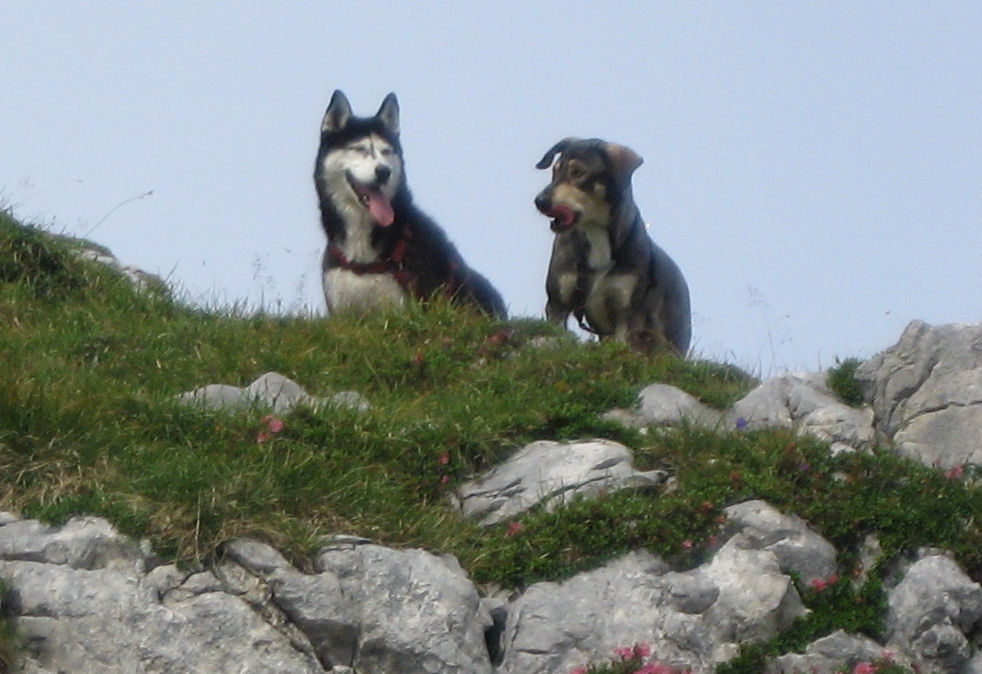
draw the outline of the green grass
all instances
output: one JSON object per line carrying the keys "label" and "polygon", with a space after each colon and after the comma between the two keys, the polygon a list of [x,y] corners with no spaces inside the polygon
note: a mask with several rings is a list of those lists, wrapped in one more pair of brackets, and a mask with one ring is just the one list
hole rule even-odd
{"label": "green grass", "polygon": [[[641,546],[686,569],[703,561],[727,505],[757,497],[804,518],[842,551],[842,577],[854,572],[858,540],[875,532],[888,555],[924,545],[950,548],[975,578],[982,569],[982,536],[973,516],[982,506],[979,491],[965,483],[883,453],[829,458],[826,446],[779,431],[717,433],[688,427],[644,434],[599,419],[603,411],[632,405],[644,384],[672,383],[712,406],[724,409],[755,385],[753,379],[729,364],[639,356],[616,344],[579,344],[542,320],[495,322],[442,303],[361,319],[246,315],[234,309],[198,309],[162,293],[140,293],[108,269],[75,259],[71,243],[51,237],[0,213],[0,471],[0,508],[58,523],[76,514],[102,514],[128,535],[149,538],[157,552],[182,564],[209,563],[234,536],[253,535],[270,541],[302,567],[326,535],[355,533],[385,544],[455,554],[477,583],[519,588],[542,579],[560,579]],[[453,488],[533,440],[608,437],[631,446],[641,469],[660,467],[674,472],[678,487],[669,493],[624,492],[522,517],[517,526],[483,529],[460,517],[448,504]],[[284,429],[268,442],[257,442],[265,412],[217,413],[177,405],[175,395],[209,383],[245,385],[271,369],[292,378],[315,396],[355,389],[372,402],[369,412],[298,409],[284,419]],[[794,628],[783,641],[758,647],[766,654],[844,625],[875,634],[878,617],[859,610],[855,601],[827,602],[812,597],[812,626]],[[537,337],[556,337],[552,346],[534,346]]]}

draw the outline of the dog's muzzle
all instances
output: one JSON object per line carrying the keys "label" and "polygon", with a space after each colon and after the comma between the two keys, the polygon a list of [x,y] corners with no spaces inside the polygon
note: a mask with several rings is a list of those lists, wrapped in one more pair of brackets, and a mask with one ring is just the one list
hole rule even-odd
{"label": "dog's muzzle", "polygon": [[349,184],[353,191],[361,202],[370,212],[377,223],[383,227],[387,227],[393,223],[395,219],[394,210],[390,201],[381,191],[381,185],[385,184],[391,175],[390,167],[378,166],[376,172],[378,179],[375,183],[365,184],[359,182],[348,172],[346,176]]}
{"label": "dog's muzzle", "polygon": [[553,204],[551,198],[547,192],[543,192],[536,197],[534,202],[538,210],[548,217],[552,218],[550,225],[551,230],[556,233],[560,233],[570,229],[575,225],[580,214],[568,206]]}

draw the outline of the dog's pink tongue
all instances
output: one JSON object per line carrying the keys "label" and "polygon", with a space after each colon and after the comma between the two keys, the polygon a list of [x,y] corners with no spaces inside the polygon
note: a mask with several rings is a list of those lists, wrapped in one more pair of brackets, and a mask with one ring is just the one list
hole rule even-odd
{"label": "dog's pink tongue", "polygon": [[567,228],[574,224],[576,216],[575,212],[568,206],[556,205],[546,214],[554,218],[554,224],[561,228]]}
{"label": "dog's pink tongue", "polygon": [[370,190],[368,194],[368,207],[372,215],[378,224],[383,227],[389,227],[394,221],[394,211],[390,202],[382,193],[376,190]]}

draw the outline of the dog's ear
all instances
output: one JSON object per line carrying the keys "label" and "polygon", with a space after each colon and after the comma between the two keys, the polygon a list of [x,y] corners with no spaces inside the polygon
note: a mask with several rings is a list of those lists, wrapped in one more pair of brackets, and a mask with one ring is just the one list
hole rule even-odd
{"label": "dog's ear", "polygon": [[399,135],[399,106],[395,93],[389,93],[383,101],[376,115],[376,116],[385,126],[392,135]]}
{"label": "dog's ear", "polygon": [[536,168],[541,169],[546,169],[551,166],[556,155],[563,152],[576,139],[568,137],[559,141],[546,152],[540,161],[536,164]]}
{"label": "dog's ear", "polygon": [[628,181],[633,173],[643,162],[643,158],[641,157],[630,148],[614,143],[606,143],[605,150],[609,160],[613,173],[619,182],[624,182]]}
{"label": "dog's ear", "polygon": [[352,110],[349,102],[345,95],[339,90],[335,90],[323,117],[321,131],[323,133],[335,132],[340,130],[345,127],[352,116]]}

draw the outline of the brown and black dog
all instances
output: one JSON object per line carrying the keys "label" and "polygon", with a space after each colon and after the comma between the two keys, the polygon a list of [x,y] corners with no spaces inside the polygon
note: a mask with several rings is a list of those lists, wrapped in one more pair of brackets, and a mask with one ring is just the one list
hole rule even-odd
{"label": "brown and black dog", "polygon": [[536,166],[540,169],[553,168],[552,182],[535,197],[536,208],[552,219],[551,228],[556,233],[547,278],[547,318],[565,325],[571,312],[584,328],[602,338],[615,338],[642,352],[666,351],[686,355],[692,337],[689,292],[684,277],[675,262],[648,237],[645,224],[632,196],[631,177],[644,160],[629,148],[597,139],[565,138],[548,150]]}

